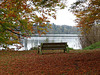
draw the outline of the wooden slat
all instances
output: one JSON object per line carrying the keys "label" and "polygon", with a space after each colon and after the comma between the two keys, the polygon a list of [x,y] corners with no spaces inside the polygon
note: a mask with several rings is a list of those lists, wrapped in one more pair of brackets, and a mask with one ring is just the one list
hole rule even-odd
{"label": "wooden slat", "polygon": [[42,43],[40,47],[42,47],[37,50],[39,51],[38,54],[40,52],[42,55],[42,50],[64,50],[64,54],[66,50],[66,47],[68,47],[67,43]]}
{"label": "wooden slat", "polygon": [[41,49],[42,50],[62,50],[66,49],[67,43],[43,43]]}
{"label": "wooden slat", "polygon": [[46,47],[47,46],[41,48],[65,48],[65,46],[48,46]]}
{"label": "wooden slat", "polygon": [[44,45],[41,47],[59,47],[57,48],[61,47],[65,47],[67,45]]}
{"label": "wooden slat", "polygon": [[66,48],[44,48],[41,50],[64,50]]}
{"label": "wooden slat", "polygon": [[68,43],[66,43],[43,43],[43,45],[64,45]]}

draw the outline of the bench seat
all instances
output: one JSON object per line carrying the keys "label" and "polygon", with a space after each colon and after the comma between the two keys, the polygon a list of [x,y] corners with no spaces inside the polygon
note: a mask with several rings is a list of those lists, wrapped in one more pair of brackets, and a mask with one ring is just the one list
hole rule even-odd
{"label": "bench seat", "polygon": [[64,54],[66,50],[67,51],[68,46],[67,43],[41,43],[41,44],[38,48],[38,54],[41,53],[42,55],[42,50],[64,50]]}

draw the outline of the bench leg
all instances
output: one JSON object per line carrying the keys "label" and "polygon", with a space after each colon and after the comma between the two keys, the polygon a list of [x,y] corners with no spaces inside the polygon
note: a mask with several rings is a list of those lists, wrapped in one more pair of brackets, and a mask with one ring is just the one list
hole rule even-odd
{"label": "bench leg", "polygon": [[39,51],[38,49],[38,53],[39,55]]}
{"label": "bench leg", "polygon": [[65,52],[66,50],[68,54],[69,53],[69,49],[67,48],[65,49],[64,50],[64,54]]}
{"label": "bench leg", "polygon": [[69,53],[69,49],[67,47],[67,53]]}
{"label": "bench leg", "polygon": [[41,48],[38,48],[38,55],[39,53],[42,54],[42,52]]}
{"label": "bench leg", "polygon": [[64,52],[65,54],[65,50],[64,48]]}
{"label": "bench leg", "polygon": [[38,52],[37,52],[39,55],[39,50],[40,48],[38,46]]}
{"label": "bench leg", "polygon": [[42,50],[40,48],[40,52],[42,55]]}

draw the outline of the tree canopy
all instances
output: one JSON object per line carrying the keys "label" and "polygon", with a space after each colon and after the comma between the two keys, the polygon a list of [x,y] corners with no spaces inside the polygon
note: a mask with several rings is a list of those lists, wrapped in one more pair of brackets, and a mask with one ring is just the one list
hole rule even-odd
{"label": "tree canopy", "polygon": [[100,0],[77,0],[73,5],[72,3],[71,11],[76,15],[77,19],[76,18],[77,26],[78,27],[80,28],[82,37],[80,37],[80,43],[82,47],[83,48],[84,48],[93,44],[100,41],[100,27],[99,29],[100,25]]}
{"label": "tree canopy", "polygon": [[83,34],[85,30],[85,33],[89,31],[88,30],[94,25],[96,24],[94,24],[96,20],[97,21],[100,21],[100,0],[78,0],[73,4],[72,5],[71,10],[76,16],[77,17],[76,22],[78,23],[77,27],[80,27],[81,30]]}
{"label": "tree canopy", "polygon": [[55,13],[58,8],[61,9],[63,9],[65,6],[64,1],[60,0],[3,0],[0,4],[0,45],[11,45],[15,43],[20,43],[19,39],[21,35],[22,37],[31,36],[29,35],[34,34],[36,29],[39,34],[45,34],[45,30],[46,31],[48,30],[44,27],[50,27],[50,23],[48,26],[47,22],[51,22],[49,21],[49,17],[51,17],[56,18]]}
{"label": "tree canopy", "polygon": [[49,27],[48,31],[50,31],[46,33],[48,34],[80,34],[80,31],[78,31],[79,28],[73,26],[63,25],[57,25],[53,23],[51,27],[53,28],[51,30]]}

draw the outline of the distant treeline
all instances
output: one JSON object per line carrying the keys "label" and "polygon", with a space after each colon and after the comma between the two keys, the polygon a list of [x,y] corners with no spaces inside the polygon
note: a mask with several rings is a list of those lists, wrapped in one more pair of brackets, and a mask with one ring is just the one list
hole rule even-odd
{"label": "distant treeline", "polygon": [[52,29],[48,29],[49,32],[46,33],[51,34],[79,34],[81,32],[77,30],[79,29],[78,28],[73,26],[63,25],[56,25],[53,23],[51,27],[52,27]]}

